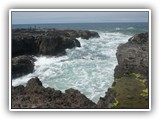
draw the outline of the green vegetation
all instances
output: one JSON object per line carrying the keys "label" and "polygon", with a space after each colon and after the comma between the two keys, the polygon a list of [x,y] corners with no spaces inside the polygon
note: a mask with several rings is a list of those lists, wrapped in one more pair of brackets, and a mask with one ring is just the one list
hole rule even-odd
{"label": "green vegetation", "polygon": [[143,92],[139,94],[143,97],[149,96],[148,95],[148,89],[147,88],[141,91]]}
{"label": "green vegetation", "polygon": [[127,75],[130,76],[136,76],[136,78],[140,77],[141,75],[138,73],[131,73]]}
{"label": "green vegetation", "polygon": [[119,103],[119,101],[115,98],[114,97],[115,101],[112,105],[111,108],[112,108],[116,107]]}
{"label": "green vegetation", "polygon": [[144,84],[148,81],[146,79],[142,79],[140,74],[136,73],[130,73],[132,74],[127,74],[120,78],[116,78],[113,84],[112,89],[113,90],[117,93],[116,94],[114,97],[115,101],[111,106],[111,108],[138,108],[136,109],[140,108],[141,109],[148,108],[148,100],[144,98],[148,96],[148,87]]}

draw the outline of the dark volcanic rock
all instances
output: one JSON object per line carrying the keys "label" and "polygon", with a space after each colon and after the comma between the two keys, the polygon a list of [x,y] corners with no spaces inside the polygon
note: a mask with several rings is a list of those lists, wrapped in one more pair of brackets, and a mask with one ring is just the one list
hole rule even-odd
{"label": "dark volcanic rock", "polygon": [[18,34],[12,34],[12,57],[18,56],[21,55],[33,55],[37,53],[38,52],[37,45],[35,38],[35,37],[27,35],[26,35],[19,33],[20,34],[16,33]]}
{"label": "dark volcanic rock", "polygon": [[98,33],[93,31],[83,30],[54,30],[54,32],[53,32],[55,36],[62,36],[64,38],[69,38],[74,39],[80,37],[84,39],[87,39],[95,37],[96,39],[96,37],[100,37]]}
{"label": "dark volcanic rock", "polygon": [[25,55],[35,55],[39,54],[46,55],[54,55],[65,54],[65,49],[68,48],[80,47],[81,46],[79,41],[75,38],[81,37],[85,39],[88,39],[94,37],[99,37],[98,33],[93,31],[81,30],[65,30],[47,29],[13,29],[12,32],[12,56]]}
{"label": "dark volcanic rock", "polygon": [[72,39],[74,40],[67,38],[63,39],[62,37],[39,37],[37,41],[39,42],[38,45],[39,46],[38,51],[40,52],[38,52],[39,54],[48,55],[54,55],[65,54],[65,49],[70,48],[76,47],[80,47],[80,42],[76,39]]}
{"label": "dark volcanic rock", "polygon": [[[12,57],[14,57],[12,60],[12,78],[20,77],[20,76],[33,72],[34,66],[34,64],[30,57],[20,55],[49,55],[58,56],[66,54],[66,51],[64,51],[68,48],[70,49],[76,47],[81,47],[81,45],[79,41],[75,38],[81,37],[85,39],[88,39],[92,37],[99,37],[98,33],[90,31],[72,30],[65,30],[47,29],[13,29],[12,32]],[[21,57],[16,57],[16,56],[20,56]]]}
{"label": "dark volcanic rock", "polygon": [[22,76],[29,73],[33,72],[34,68],[34,59],[30,56],[20,56],[12,58],[12,78],[14,78]]}
{"label": "dark volcanic rock", "polygon": [[66,90],[65,93],[62,93],[61,91],[53,89],[54,88],[44,88],[42,85],[41,81],[37,78],[31,78],[33,79],[29,80],[26,86],[27,87],[25,87],[21,85],[14,87],[12,87],[12,108],[95,108],[96,106],[96,104],[91,101],[77,90],[71,89]]}
{"label": "dark volcanic rock", "polygon": [[[96,37],[100,37],[98,33],[93,31],[89,31],[85,30],[86,31],[78,30],[76,31],[75,32],[75,38],[80,37],[84,39],[88,39],[87,40],[90,38]],[[73,35],[74,35],[74,34],[73,33]]]}
{"label": "dark volcanic rock", "polygon": [[38,51],[39,54],[46,55],[58,55],[56,54],[61,53],[65,52],[65,49],[63,45],[62,44],[62,38],[60,37],[48,37],[44,36],[46,37],[39,37],[37,41],[40,42],[38,46],[39,46]]}
{"label": "dark volcanic rock", "polygon": [[137,34],[132,37],[128,40],[128,42],[133,43],[141,44],[141,45],[145,43],[147,43],[149,38],[148,37],[148,33],[140,33],[142,34]]}
{"label": "dark volcanic rock", "polygon": [[118,49],[116,54],[118,62],[118,66],[116,66],[115,70],[115,74],[114,74],[116,78],[119,77],[123,76],[124,74],[135,73],[139,73],[143,75],[148,79],[149,67],[148,69],[149,59],[149,54],[148,56],[149,50],[148,37],[148,33],[140,33],[142,34],[137,34],[132,37],[128,40],[128,43],[119,45]]}
{"label": "dark volcanic rock", "polygon": [[42,83],[37,77],[35,78],[30,79],[27,83],[26,88],[28,88],[32,89],[37,86],[42,86]]}
{"label": "dark volcanic rock", "polygon": [[104,97],[100,97],[100,98],[97,104],[97,108],[111,108],[113,103],[115,103],[115,96],[114,98],[115,94],[115,91],[110,88],[109,88],[107,92],[106,92]]}

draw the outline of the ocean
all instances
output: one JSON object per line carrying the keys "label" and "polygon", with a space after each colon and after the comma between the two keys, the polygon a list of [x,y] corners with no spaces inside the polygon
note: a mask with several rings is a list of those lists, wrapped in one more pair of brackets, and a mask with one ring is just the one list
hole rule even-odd
{"label": "ocean", "polygon": [[101,38],[91,38],[87,40],[80,38],[76,38],[81,42],[81,47],[79,48],[67,49],[67,54],[63,56],[57,57],[52,57],[44,56],[34,57],[38,60],[35,63],[34,72],[30,74],[17,78],[12,80],[12,85],[14,86],[21,85],[19,84],[25,85],[28,80],[34,77],[38,77],[42,82],[45,87],[51,87],[64,92],[66,89],[73,88],[77,89],[87,97],[96,103],[99,99],[99,98],[104,96],[107,90],[112,84],[114,80],[114,69],[117,64],[116,52],[118,45],[122,44],[127,42],[129,38],[135,34],[149,31],[148,30],[148,23],[66,23],[62,24],[28,24],[12,25],[12,29],[21,28],[47,28],[68,29],[72,29],[89,30],[98,32]]}

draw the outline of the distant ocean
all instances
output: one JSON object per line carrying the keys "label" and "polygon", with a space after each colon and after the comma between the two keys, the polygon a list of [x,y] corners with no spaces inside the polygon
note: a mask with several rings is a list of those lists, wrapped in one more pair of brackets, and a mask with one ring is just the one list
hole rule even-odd
{"label": "distant ocean", "polygon": [[117,64],[116,53],[117,48],[119,44],[127,42],[129,38],[135,34],[149,31],[148,30],[148,23],[67,23],[63,24],[28,24],[12,25],[12,29],[21,28],[42,28],[40,29],[47,28],[68,29],[72,29],[87,30],[99,32],[100,38],[92,38],[88,40],[77,38],[81,42],[81,47],[79,48],[67,49],[67,55],[59,57],[49,57],[43,56],[37,57],[37,61],[35,63],[35,69],[33,73],[17,78],[12,80],[12,85],[15,86],[21,84],[25,85],[28,80],[33,77],[39,77],[45,87],[52,87],[59,90],[64,91],[69,88],[74,88],[80,90],[84,94],[90,99],[97,103],[99,97],[104,96],[106,91],[112,85],[114,78],[114,69]]}

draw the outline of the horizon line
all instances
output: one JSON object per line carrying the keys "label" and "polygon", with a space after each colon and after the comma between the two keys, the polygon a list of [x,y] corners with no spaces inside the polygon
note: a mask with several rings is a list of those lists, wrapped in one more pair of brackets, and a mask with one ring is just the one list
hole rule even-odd
{"label": "horizon line", "polygon": [[70,23],[72,22],[64,23],[16,23],[11,25],[25,25],[38,24],[85,24],[92,23],[90,24],[96,23],[94,24],[99,23],[149,23],[144,21],[144,22],[139,21],[141,22],[74,22]]}

